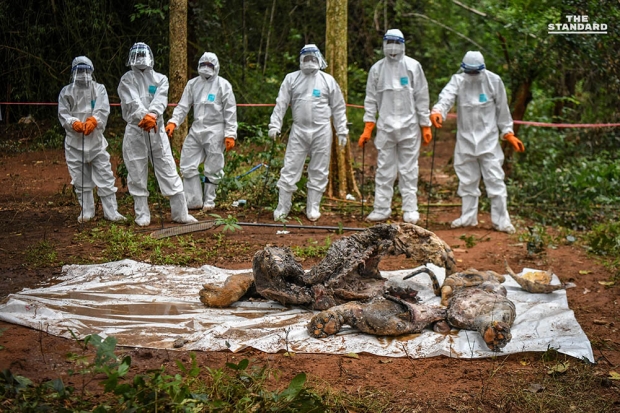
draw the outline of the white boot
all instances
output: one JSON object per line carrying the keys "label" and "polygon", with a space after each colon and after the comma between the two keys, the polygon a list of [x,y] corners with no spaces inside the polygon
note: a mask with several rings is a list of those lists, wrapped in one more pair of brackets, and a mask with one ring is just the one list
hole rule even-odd
{"label": "white boot", "polygon": [[149,207],[148,202],[148,197],[134,196],[135,223],[139,226],[143,226],[142,227],[150,225],[151,219]]}
{"label": "white boot", "polygon": [[197,219],[190,215],[188,212],[187,204],[184,193],[179,193],[170,197],[171,213],[173,222],[181,223],[185,224],[198,222]]}
{"label": "white boot", "polygon": [[290,211],[292,204],[292,200],[291,202],[293,192],[284,191],[283,189],[279,189],[279,199],[277,207],[274,213],[274,222],[287,217]]}
{"label": "white boot", "polygon": [[95,208],[93,190],[89,190],[82,192],[77,192],[78,200],[81,206],[81,212],[78,218],[78,222],[82,223],[90,221],[95,215]]}
{"label": "white boot", "polygon": [[192,177],[187,178],[183,178],[183,182],[184,192],[188,209],[201,209],[203,206],[202,189],[200,177],[201,176],[197,175]]}
{"label": "white boot", "polygon": [[451,227],[455,228],[471,226],[477,226],[478,224],[477,218],[478,206],[478,197],[472,196],[462,196],[462,208],[461,217],[458,218],[451,223]]}
{"label": "white boot", "polygon": [[420,218],[419,212],[417,211],[405,211],[403,215],[403,221],[408,223],[417,224]]}
{"label": "white boot", "polygon": [[307,218],[311,221],[316,221],[321,217],[320,208],[320,203],[322,198],[323,192],[315,191],[317,190],[308,189],[307,200],[306,212]]}
{"label": "white boot", "polygon": [[216,192],[217,186],[213,184],[209,183],[205,183],[204,190],[204,202],[202,206],[203,211],[211,210],[215,208],[215,203],[214,201],[216,196]]}
{"label": "white boot", "polygon": [[389,208],[385,209],[375,209],[367,216],[366,220],[374,222],[378,221],[382,221],[386,220],[390,218],[392,210]]}
{"label": "white boot", "polygon": [[111,195],[100,198],[101,200],[105,219],[110,221],[117,222],[124,221],[127,219],[118,212],[118,208],[117,204],[116,193]]}
{"label": "white boot", "polygon": [[515,229],[511,222],[507,209],[507,201],[506,197],[497,196],[490,198],[491,204],[491,217],[493,228],[498,231],[505,232],[511,234],[515,234]]}

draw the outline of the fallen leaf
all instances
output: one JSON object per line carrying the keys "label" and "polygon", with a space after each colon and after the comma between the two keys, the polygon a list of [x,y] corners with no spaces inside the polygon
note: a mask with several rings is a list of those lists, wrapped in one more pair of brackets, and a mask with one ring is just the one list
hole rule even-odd
{"label": "fallen leaf", "polygon": [[346,357],[352,358],[359,359],[359,355],[355,353],[349,353],[345,354],[345,358]]}
{"label": "fallen leaf", "polygon": [[529,365],[529,362],[524,360],[521,360],[520,363],[521,365],[525,366]]}
{"label": "fallen leaf", "polygon": [[620,374],[614,371],[610,371],[609,373],[609,377],[607,377],[611,380],[620,380]]}
{"label": "fallen leaf", "polygon": [[537,383],[531,383],[525,390],[530,392],[533,393],[537,393],[542,392],[545,388],[545,387]]}
{"label": "fallen leaf", "polygon": [[583,292],[584,296],[586,294],[592,291],[586,288],[585,287]]}
{"label": "fallen leaf", "polygon": [[392,363],[392,360],[388,359],[386,360],[379,360],[379,363],[382,364],[387,364]]}
{"label": "fallen leaf", "polygon": [[607,321],[605,320],[596,319],[592,321],[594,322],[592,323],[599,325],[606,325],[607,323]]}
{"label": "fallen leaf", "polygon": [[291,352],[287,352],[283,353],[283,356],[286,357],[294,357],[295,355],[295,353]]}
{"label": "fallen leaf", "polygon": [[557,373],[561,374],[566,373],[569,367],[570,362],[565,362],[567,363],[559,363],[554,366],[546,372],[550,375],[556,374]]}
{"label": "fallen leaf", "polygon": [[458,262],[462,262],[462,260],[460,259],[455,260]]}
{"label": "fallen leaf", "polygon": [[588,270],[579,270],[579,274],[584,275],[586,275],[592,273],[592,271]]}
{"label": "fallen leaf", "polygon": [[598,283],[605,286],[611,286],[615,285],[615,282],[613,281],[599,281]]}

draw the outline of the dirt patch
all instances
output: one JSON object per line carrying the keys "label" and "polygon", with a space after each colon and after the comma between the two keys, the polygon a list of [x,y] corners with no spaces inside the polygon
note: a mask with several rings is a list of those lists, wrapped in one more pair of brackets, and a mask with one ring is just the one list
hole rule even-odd
{"label": "dirt patch", "polygon": [[[300,372],[307,372],[315,383],[328,383],[335,388],[361,394],[368,389],[390,393],[392,411],[468,411],[480,405],[503,411],[510,410],[510,401],[504,393],[546,380],[544,362],[540,353],[526,353],[481,360],[387,358],[363,354],[358,358],[317,354],[298,354],[293,357],[247,350],[238,355],[228,352],[206,352],[197,354],[198,365],[220,368],[226,362],[249,358],[260,364],[266,364],[281,371],[283,380],[289,380]],[[516,272],[525,267],[552,269],[563,281],[576,283],[577,287],[567,291],[569,304],[577,319],[592,343],[597,363],[589,368],[574,359],[573,365],[588,369],[597,379],[586,391],[616,403],[620,408],[620,394],[617,385],[605,378],[620,365],[618,289],[601,285],[613,274],[578,245],[560,242],[540,255],[528,255],[525,244],[517,236],[492,231],[489,214],[481,213],[478,228],[451,229],[448,224],[460,214],[459,206],[431,207],[428,227],[424,211],[420,224],[434,232],[454,248],[458,269],[474,268],[504,273],[504,259]],[[72,191],[62,149],[20,154],[0,158],[0,296],[51,282],[61,269],[38,262],[29,254],[44,241],[54,246],[56,262],[77,263],[99,257],[100,245],[77,241],[75,234],[84,229],[77,224],[79,208]],[[6,329],[0,339],[0,369],[8,369],[37,381],[61,377],[69,383],[65,353],[78,350],[76,343],[12,324],[0,323],[0,328]],[[340,235],[320,229],[289,229],[291,234],[277,235],[275,228],[245,227],[240,231],[225,234],[226,245],[218,254],[201,263],[232,269],[250,268],[253,254],[267,244],[307,247],[324,244],[327,237],[335,241]],[[455,180],[449,164],[454,146],[453,141],[439,137],[434,174],[435,183],[433,204],[459,205],[460,199],[454,197]],[[190,360],[188,353],[123,347],[120,352],[132,356],[134,369],[141,372],[164,365],[174,372],[176,359]],[[334,209],[325,211],[317,225],[370,226],[359,219],[360,211],[356,208]],[[257,213],[250,209],[215,209],[219,215],[235,214],[240,221],[273,223],[270,212]],[[413,267],[405,257],[386,257],[379,266],[383,271]],[[432,160],[424,147],[420,163],[420,188],[426,188]],[[206,247],[215,246],[219,238],[210,230],[192,235]],[[120,213],[132,216],[132,203],[125,190],[119,192]],[[366,151],[366,179],[371,179],[376,155],[371,144]],[[518,231],[524,232],[526,220],[515,216]],[[309,256],[301,264],[307,269],[319,260]],[[353,145],[354,158],[361,164],[361,151]],[[158,228],[155,209],[153,212],[152,231]],[[303,224],[311,224],[303,214],[296,214]],[[426,205],[427,197],[421,194],[420,205]],[[394,212],[393,218],[396,223],[403,217]],[[197,213],[197,219],[209,219],[203,213]],[[325,200],[325,205],[336,205],[335,201]],[[96,219],[103,219],[99,206]]]}

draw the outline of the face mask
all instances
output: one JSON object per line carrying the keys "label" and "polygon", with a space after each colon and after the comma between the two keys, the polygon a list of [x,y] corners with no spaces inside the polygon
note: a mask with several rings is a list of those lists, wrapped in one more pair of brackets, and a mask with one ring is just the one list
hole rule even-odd
{"label": "face mask", "polygon": [[215,74],[214,69],[208,66],[204,66],[206,67],[200,67],[198,71],[201,76],[207,79],[209,79]]}
{"label": "face mask", "polygon": [[300,68],[304,74],[309,74],[319,69],[319,65],[316,61],[312,60],[308,61],[305,61],[300,64]]}
{"label": "face mask", "polygon": [[88,73],[77,73],[75,77],[75,81],[81,83],[89,83],[91,80],[92,82],[92,75]]}
{"label": "face mask", "polygon": [[398,55],[404,52],[404,45],[400,44],[393,43],[384,45],[384,54],[389,57],[394,58],[398,57]]}
{"label": "face mask", "polygon": [[135,64],[131,67],[134,67],[140,70],[143,70],[149,67],[148,65],[144,64]]}

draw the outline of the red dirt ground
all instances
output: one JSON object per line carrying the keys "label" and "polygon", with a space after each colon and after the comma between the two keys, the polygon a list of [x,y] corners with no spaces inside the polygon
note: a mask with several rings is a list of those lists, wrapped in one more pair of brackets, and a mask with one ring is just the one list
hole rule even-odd
{"label": "red dirt ground", "polygon": [[[506,393],[514,394],[531,384],[546,380],[546,370],[540,353],[526,353],[481,360],[460,360],[441,357],[428,359],[388,358],[362,354],[356,359],[339,355],[303,354],[287,357],[280,354],[266,354],[250,349],[237,354],[226,352],[206,352],[197,354],[198,365],[220,368],[226,362],[249,358],[256,364],[266,364],[282,372],[282,381],[286,382],[300,372],[307,372],[314,382],[323,382],[352,394],[362,394],[370,389],[389,393],[390,411],[471,411],[483,408],[488,411],[510,411],[513,401]],[[450,229],[449,222],[459,216],[459,207],[435,208],[431,210],[429,228],[453,247],[460,269],[473,268],[504,272],[504,258],[517,271],[524,267],[552,268],[562,281],[574,281],[578,287],[567,291],[569,304],[592,344],[597,363],[588,369],[598,378],[587,391],[609,401],[620,410],[620,392],[616,381],[607,380],[611,371],[619,371],[620,356],[618,289],[599,284],[610,279],[611,272],[577,245],[562,244],[546,250],[543,255],[528,256],[525,245],[517,236],[492,231],[488,213],[481,213],[478,228]],[[25,264],[27,249],[45,239],[56,247],[59,262],[76,262],[76,257],[97,257],[98,247],[75,240],[79,207],[71,195],[70,181],[62,150],[49,150],[0,157],[0,297],[47,282],[60,273],[61,267],[35,267]],[[1,322],[0,328],[6,329],[0,337],[0,369],[8,369],[37,381],[61,377],[69,382],[65,353],[79,349],[75,342],[23,327]],[[225,258],[225,253],[205,263],[231,269],[250,268],[253,254],[267,244],[308,246],[311,239],[322,245],[327,235],[336,240],[339,235],[320,230],[293,230],[287,236],[276,236],[274,228],[244,227],[243,231],[225,234],[229,244],[244,243],[249,247],[246,252],[235,253],[234,259]],[[133,356],[133,368],[142,371],[164,365],[173,372],[175,359],[189,360],[189,353],[146,349],[122,348],[118,352]],[[440,184],[444,203],[459,203],[459,199],[449,198],[454,191],[455,181],[449,161],[454,147],[449,139],[439,140],[435,162],[435,178]],[[359,220],[359,212],[342,213],[325,211],[318,225],[369,226]],[[385,270],[411,268],[412,264],[401,257],[385,259],[380,266]],[[423,151],[420,162],[420,180],[429,180],[431,159]],[[367,179],[370,175],[376,154],[370,144],[366,153]],[[207,245],[215,244],[214,236],[209,231],[194,234],[194,238],[204,238]],[[476,236],[477,243],[468,249],[460,236]],[[524,233],[526,221],[514,216],[518,232]],[[121,203],[121,213],[131,215],[132,202]],[[271,213],[266,211],[260,217],[259,222],[270,222]],[[361,164],[361,152],[353,145],[352,154]],[[216,209],[215,214],[234,214],[235,210]],[[302,263],[308,269],[317,259],[308,259]],[[580,361],[572,359],[571,366],[583,365]],[[209,219],[201,213],[195,215],[200,219]],[[127,189],[120,189],[119,196],[124,196]],[[543,391],[541,397],[555,397]],[[426,226],[424,212],[420,224]],[[301,222],[310,223],[300,213]],[[103,219],[100,208],[96,219]],[[394,223],[402,218],[393,214]],[[150,228],[158,229],[155,221]],[[240,216],[240,221],[250,220]]]}

